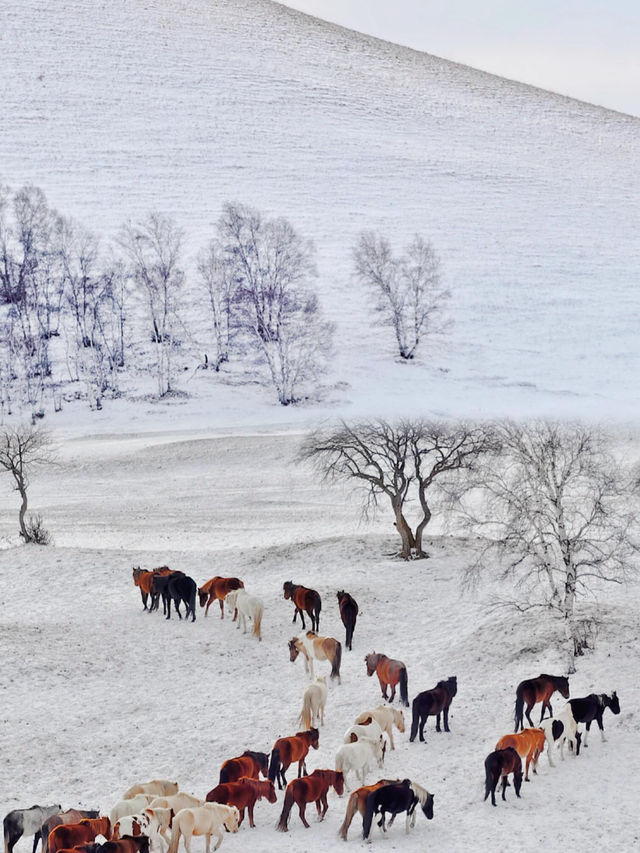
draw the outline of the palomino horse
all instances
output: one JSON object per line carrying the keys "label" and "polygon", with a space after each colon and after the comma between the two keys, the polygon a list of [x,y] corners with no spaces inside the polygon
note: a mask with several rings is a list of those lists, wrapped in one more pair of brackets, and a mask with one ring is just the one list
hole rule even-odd
{"label": "palomino horse", "polygon": [[375,720],[389,739],[391,750],[395,749],[392,730],[394,725],[401,733],[405,733],[405,724],[403,711],[384,704],[381,704],[374,709],[364,711],[355,718],[355,723],[365,725],[372,720]]}
{"label": "palomino horse", "polygon": [[319,749],[319,733],[317,729],[313,728],[306,731],[302,731],[293,736],[280,738],[275,742],[272,750],[268,775],[271,782],[277,779],[279,790],[287,784],[285,773],[288,768],[294,761],[298,761],[298,778],[306,772],[306,757],[310,748]]}
{"label": "palomino horse", "polygon": [[129,799],[140,794],[153,794],[156,796],[169,796],[178,793],[178,783],[167,780],[155,779],[148,782],[135,784],[128,789],[123,796],[123,799]]}
{"label": "palomino horse", "polygon": [[3,820],[4,838],[4,847],[5,853],[12,853],[14,846],[21,837],[35,836],[33,847],[33,853],[41,836],[39,831],[43,823],[49,818],[61,811],[61,805],[43,806],[35,805],[27,809],[17,809],[8,813]]}
{"label": "palomino horse", "polygon": [[347,780],[348,774],[352,770],[360,781],[361,785],[365,785],[365,776],[374,761],[381,767],[384,759],[384,750],[385,744],[383,736],[380,734],[377,740],[364,739],[358,741],[345,743],[338,749],[335,759],[335,768],[343,773],[346,789],[350,790]]}
{"label": "palomino horse", "polygon": [[501,750],[511,746],[516,750],[522,759],[526,759],[525,774],[525,781],[529,781],[529,768],[532,763],[533,774],[537,774],[537,765],[540,754],[544,751],[546,736],[545,731],[541,728],[534,728],[530,729],[525,729],[518,733],[514,734],[508,734],[500,738],[496,745],[495,750]]}
{"label": "palomino horse", "polygon": [[243,633],[247,634],[247,618],[251,619],[253,623],[253,633],[261,642],[261,624],[264,608],[263,602],[257,597],[249,594],[245,589],[239,588],[239,589],[228,592],[225,599],[230,608],[232,608],[238,613],[237,628],[242,627]]}
{"label": "palomino horse", "polygon": [[342,644],[334,638],[319,636],[312,631],[306,631],[289,641],[290,661],[294,662],[301,652],[305,660],[305,670],[312,679],[314,678],[313,660],[328,660],[331,664],[330,678],[337,678],[339,684],[341,683],[340,674],[340,668],[342,653]]}
{"label": "palomino horse", "polygon": [[419,739],[424,743],[424,726],[429,715],[436,715],[436,731],[440,733],[440,715],[443,715],[444,732],[449,732],[448,717],[450,705],[457,692],[457,678],[453,676],[446,680],[439,681],[435,688],[419,693],[412,702],[412,721],[410,741],[414,741],[419,728]]}
{"label": "palomino horse", "polygon": [[261,772],[266,779],[267,778],[269,757],[267,753],[246,750],[242,755],[225,761],[222,765],[219,777],[219,783],[224,783],[237,781],[243,777],[258,779]]}
{"label": "palomino horse", "polygon": [[143,609],[147,611],[147,602],[150,595],[152,595],[152,584],[153,580],[156,575],[166,575],[171,573],[170,567],[165,566],[150,570],[143,570],[140,566],[132,568],[132,571],[134,584],[139,587],[143,604]]}
{"label": "palomino horse", "polygon": [[246,807],[248,810],[250,828],[254,828],[254,807],[257,800],[266,797],[269,803],[275,803],[277,798],[273,781],[262,781],[246,777],[242,777],[239,781],[220,784],[206,794],[206,802],[216,802],[236,806],[240,812],[239,825],[243,822]]}
{"label": "palomino horse", "polygon": [[300,818],[305,827],[309,828],[305,813],[307,804],[315,802],[320,822],[324,819],[328,809],[327,794],[332,785],[338,796],[342,796],[344,789],[343,774],[339,772],[317,769],[312,774],[293,780],[287,785],[282,812],[277,827],[278,831],[287,832],[290,814],[294,803],[298,805]]}
{"label": "palomino horse", "polygon": [[[605,694],[592,694],[583,698],[572,699],[568,701],[574,720],[578,723],[586,723],[586,729],[583,746],[587,747],[587,739],[591,724],[595,719],[600,730],[602,742],[606,741],[603,725],[603,718],[604,710],[609,707],[614,715],[620,714],[620,706],[616,691],[612,691],[611,695]],[[579,754],[579,744],[575,754]]]}
{"label": "palomino horse", "polygon": [[51,832],[55,827],[69,824],[76,823],[83,819],[95,819],[99,818],[100,814],[99,810],[84,810],[71,809],[57,813],[45,820],[39,830],[34,839],[34,850],[38,840],[41,836],[42,842],[42,853],[48,853],[48,839]]}
{"label": "palomino horse", "polygon": [[304,612],[306,611],[311,620],[311,627],[313,631],[317,631],[319,627],[319,619],[321,608],[321,599],[319,593],[315,590],[287,581],[283,585],[283,590],[284,598],[292,600],[295,606],[293,621],[294,623],[299,612],[301,617],[302,627],[305,630]]}
{"label": "palomino horse", "polygon": [[351,595],[341,590],[337,592],[337,597],[339,605],[339,610],[341,618],[346,630],[346,638],[345,643],[348,650],[352,650],[352,640],[357,617],[359,610],[357,602],[353,599]]}
{"label": "palomino horse", "polygon": [[490,793],[492,805],[496,807],[495,793],[498,783],[502,778],[502,800],[506,800],[505,793],[508,783],[508,775],[513,772],[515,793],[519,799],[522,780],[522,762],[518,753],[512,746],[505,749],[497,750],[489,754],[485,760],[485,802]]}
{"label": "palomino horse", "polygon": [[544,718],[545,708],[549,709],[549,716],[553,716],[552,708],[549,700],[557,689],[565,699],[569,697],[569,685],[567,677],[542,674],[540,676],[520,682],[516,691],[515,716],[515,731],[524,728],[523,719],[523,710],[525,703],[527,707],[524,711],[530,726],[534,727],[530,714],[531,709],[539,701],[543,702],[540,722]]}
{"label": "palomino horse", "polygon": [[379,787],[367,796],[363,825],[363,838],[368,840],[374,815],[379,812],[381,818],[378,825],[386,833],[385,814],[389,812],[392,816],[390,826],[398,813],[406,812],[406,832],[415,825],[416,809],[419,804],[428,820],[433,819],[434,796],[425,789],[408,779],[403,780]]}
{"label": "palomino horse", "polygon": [[201,607],[205,607],[205,616],[207,616],[209,608],[213,601],[218,600],[220,604],[221,618],[224,619],[224,601],[227,593],[235,589],[244,588],[244,582],[236,577],[223,577],[215,576],[209,580],[198,589],[199,602]]}
{"label": "palomino horse", "polygon": [[109,840],[111,836],[111,827],[109,819],[105,817],[93,819],[83,819],[78,823],[59,825],[50,832],[48,840],[48,847],[49,853],[56,853],[63,848],[70,849],[77,845],[85,844],[94,841],[97,835],[103,835]]}
{"label": "palomino horse", "polygon": [[305,689],[303,693],[303,702],[302,709],[298,718],[299,723],[306,729],[317,727],[318,723],[324,725],[324,712],[328,691],[325,676],[319,676],[310,684]]}
{"label": "palomino horse", "polygon": [[340,837],[346,841],[348,830],[357,810],[363,818],[365,813],[367,798],[370,793],[385,785],[392,784],[401,780],[380,780],[372,785],[360,787],[350,794],[344,820],[340,828],[339,833]]}
{"label": "palomino horse", "polygon": [[206,853],[209,853],[211,836],[215,835],[217,839],[214,850],[218,849],[224,837],[223,829],[234,833],[238,831],[239,819],[239,813],[237,807],[214,803],[207,803],[200,807],[189,808],[180,810],[175,816],[172,823],[172,833],[168,853],[177,853],[180,837],[182,836],[186,853],[191,853],[190,843],[193,836],[206,836]]}
{"label": "palomino horse", "polygon": [[383,698],[387,699],[387,685],[391,686],[391,694],[388,701],[393,702],[395,695],[396,685],[400,684],[400,692],[401,700],[405,706],[409,706],[407,672],[405,664],[398,660],[390,659],[386,655],[374,652],[365,656],[368,677],[372,676],[375,672],[378,676]]}
{"label": "palomino horse", "polygon": [[203,800],[185,792],[179,792],[176,794],[164,797],[154,797],[148,806],[153,809],[164,808],[171,809],[175,813],[184,808],[195,807],[203,805]]}

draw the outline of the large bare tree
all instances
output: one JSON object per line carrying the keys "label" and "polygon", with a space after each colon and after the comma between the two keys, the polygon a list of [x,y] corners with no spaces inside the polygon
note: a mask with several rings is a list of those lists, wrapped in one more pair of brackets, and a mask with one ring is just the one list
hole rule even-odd
{"label": "large bare tree", "polygon": [[55,460],[55,453],[49,433],[40,427],[24,425],[13,427],[7,426],[0,428],[0,469],[10,474],[21,499],[19,514],[19,522],[20,534],[26,542],[46,543],[48,538],[40,525],[40,519],[26,519],[28,505],[28,491],[31,476],[36,469],[52,464]]}
{"label": "large bare tree", "polygon": [[501,451],[487,459],[476,481],[484,497],[482,512],[466,512],[474,530],[486,537],[490,550],[497,549],[502,559],[502,574],[519,578],[518,595],[511,603],[521,609],[543,606],[552,608],[562,617],[570,671],[575,671],[574,658],[583,652],[585,639],[576,618],[576,600],[582,595],[593,594],[596,598],[603,582],[623,583],[635,570],[638,548],[637,518],[630,474],[620,467],[610,451],[611,439],[602,430],[575,423],[536,421],[528,424],[504,423],[499,428]]}
{"label": "large bare tree", "polygon": [[[363,485],[363,508],[365,512],[378,506],[381,499],[388,499],[394,515],[394,523],[402,542],[401,554],[404,558],[427,556],[423,547],[424,532],[432,517],[432,499],[441,480],[458,478],[476,466],[481,455],[494,446],[492,430],[488,427],[417,419],[391,423],[379,420],[348,424],[344,422],[333,428],[314,431],[304,440],[299,453],[299,460],[311,462],[324,478],[354,480]],[[413,528],[407,518],[407,509],[412,502],[419,507]]]}

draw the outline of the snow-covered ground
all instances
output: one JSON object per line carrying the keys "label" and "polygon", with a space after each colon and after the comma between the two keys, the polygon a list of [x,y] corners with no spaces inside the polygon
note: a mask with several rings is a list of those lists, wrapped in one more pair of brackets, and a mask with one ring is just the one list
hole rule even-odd
{"label": "snow-covered ground", "polygon": [[[410,696],[455,673],[460,689],[452,705],[450,734],[435,734],[429,721],[426,745],[408,743],[408,732],[398,735],[396,752],[388,754],[384,775],[415,778],[435,794],[435,818],[429,825],[421,814],[412,836],[405,838],[402,821],[391,829],[388,841],[373,841],[390,849],[461,851],[511,847],[524,850],[632,849],[638,842],[635,780],[640,772],[637,710],[639,700],[637,587],[602,590],[601,603],[606,620],[595,652],[581,660],[571,682],[573,696],[618,689],[622,708],[620,717],[605,714],[606,744],[595,734],[584,754],[549,769],[546,756],[518,802],[509,788],[507,802],[494,809],[483,801],[483,761],[499,736],[512,730],[515,685],[523,678],[563,670],[558,625],[540,615],[491,614],[485,606],[495,589],[489,582],[476,596],[460,594],[461,574],[473,553],[473,544],[436,535],[430,542],[431,560],[405,563],[388,556],[396,546],[388,517],[360,524],[356,499],[340,489],[321,488],[308,471],[290,464],[300,438],[296,433],[247,433],[232,435],[228,432],[206,435],[183,433],[75,438],[62,443],[61,467],[34,480],[33,507],[42,511],[56,538],[53,548],[17,547],[0,551],[1,742],[0,811],[40,802],[109,807],[132,782],[157,776],[177,778],[183,788],[203,796],[217,781],[220,762],[249,748],[267,752],[277,737],[295,732],[305,678],[302,662],[290,663],[286,643],[294,633],[291,604],[282,598],[282,582],[289,579],[316,587],[324,598],[320,632],[344,639],[334,592],[344,586],[361,605],[352,653],[344,652],[342,686],[331,685],[319,750],[310,754],[309,769],[333,766],[334,755],[356,713],[379,702],[377,681],[366,677],[363,655],[375,649],[406,661]],[[191,624],[143,613],[130,567],[163,564],[182,569],[201,582],[215,574],[238,574],[265,603],[262,644],[241,633],[215,610]],[[288,837],[274,830],[282,805],[258,804],[255,831],[244,824],[237,837],[225,836],[223,849],[270,851],[341,849],[337,833],[347,803],[332,794],[326,821],[305,830],[294,813]],[[15,528],[16,495],[0,490],[0,535],[8,536]],[[349,844],[362,846],[356,819]],[[27,853],[31,840],[22,840],[16,851]]]}
{"label": "snow-covered ground", "polygon": [[[525,86],[320,22],[266,0],[157,0],[146,2],[75,0],[28,0],[5,6],[0,37],[0,76],[4,118],[0,126],[0,180],[15,187],[27,181],[43,187],[52,205],[110,237],[124,220],[158,209],[173,215],[186,230],[190,261],[209,238],[224,201],[239,199],[273,215],[284,215],[317,246],[318,284],[324,308],[337,325],[336,358],[329,384],[345,383],[326,395],[325,408],[346,413],[418,411],[472,415],[498,412],[633,416],[638,414],[638,224],[640,120]],[[426,345],[418,364],[395,363],[391,331],[372,327],[370,299],[352,279],[351,250],[361,229],[382,229],[398,246],[419,231],[434,241],[453,295],[454,328],[446,340]],[[237,387],[210,375],[202,384],[213,423],[250,397],[253,424],[284,417],[255,385]]]}

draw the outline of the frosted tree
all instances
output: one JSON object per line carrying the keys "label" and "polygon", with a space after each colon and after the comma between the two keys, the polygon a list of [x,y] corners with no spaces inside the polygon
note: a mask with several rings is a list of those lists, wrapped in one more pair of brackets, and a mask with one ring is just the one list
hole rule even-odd
{"label": "frosted tree", "polygon": [[357,277],[376,297],[376,307],[382,318],[382,323],[393,328],[400,357],[405,360],[413,360],[420,344],[427,335],[443,331],[448,324],[444,316],[446,305],[451,293],[441,285],[440,263],[431,244],[417,234],[406,248],[403,256],[395,257],[387,239],[371,231],[366,231],[361,234],[354,252],[355,272]]}
{"label": "frosted tree", "polygon": [[213,239],[205,250],[198,256],[198,269],[201,281],[206,291],[211,314],[214,334],[214,354],[213,365],[215,370],[219,371],[222,364],[228,361],[234,329],[232,319],[234,304],[239,284],[232,264],[219,240]]}
{"label": "frosted tree", "polygon": [[322,318],[318,298],[309,281],[315,273],[312,261],[313,248],[310,242],[303,240],[285,218],[265,219],[254,209],[239,204],[227,204],[218,225],[220,239],[236,289],[234,302],[237,306],[239,326],[248,337],[266,365],[279,402],[285,406],[299,401],[301,385],[317,379],[326,368],[331,349],[333,326]]}
{"label": "frosted tree", "polygon": [[171,219],[158,213],[151,213],[144,221],[136,224],[129,223],[120,231],[119,242],[129,261],[131,278],[147,309],[147,316],[151,329],[151,338],[155,347],[158,396],[163,396],[172,390],[173,366],[173,349],[176,344],[175,334],[178,322],[178,303],[184,280],[184,275],[180,265],[182,233]]}

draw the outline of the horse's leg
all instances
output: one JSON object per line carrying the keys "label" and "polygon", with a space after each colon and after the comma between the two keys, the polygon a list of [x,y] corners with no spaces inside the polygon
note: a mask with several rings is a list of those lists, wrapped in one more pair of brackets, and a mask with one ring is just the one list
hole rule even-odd
{"label": "horse's leg", "polygon": [[[171,597],[167,595],[166,604],[167,608],[166,619],[170,619],[171,615]],[[163,604],[164,602],[164,597],[163,599]]]}
{"label": "horse's leg", "polygon": [[306,828],[310,828],[310,826],[306,819],[305,814],[306,808],[306,804],[303,800],[303,802],[299,803],[299,810],[300,818],[303,824]]}
{"label": "horse's leg", "polygon": [[525,763],[525,776],[524,778],[526,782],[530,781],[529,776],[529,769],[533,754],[531,750],[527,752]]}
{"label": "horse's leg", "polygon": [[507,776],[506,774],[502,776],[502,800],[506,802],[506,789],[509,783],[508,782]]}
{"label": "horse's leg", "polygon": [[586,729],[583,744],[581,744],[585,747],[587,747],[587,743],[588,735],[590,730],[590,726],[592,721],[591,720],[587,722],[586,721],[585,727]]}
{"label": "horse's leg", "polygon": [[449,707],[448,705],[444,708],[443,713],[443,720],[444,730],[446,733],[450,733],[449,723],[448,722]]}
{"label": "horse's leg", "polygon": [[525,714],[529,723],[530,727],[534,727],[534,725],[530,715],[530,713],[535,703],[530,703],[532,704],[527,703],[525,710]]}
{"label": "horse's leg", "polygon": [[221,619],[224,619],[224,599],[220,598],[219,601],[220,608],[221,614]]}
{"label": "horse's leg", "polygon": [[[391,683],[391,691],[389,699],[390,704],[394,701],[396,689],[396,685],[395,683]],[[386,699],[386,694],[385,697]]]}
{"label": "horse's leg", "polygon": [[[41,836],[41,832],[39,829],[35,834],[34,836],[33,849],[32,853],[35,853],[39,840],[40,842]],[[8,851],[8,853],[9,853],[13,850],[13,846],[12,844]]]}
{"label": "horse's leg", "polygon": [[[255,828],[254,815],[255,799],[248,801],[247,808],[250,828]],[[239,824],[241,823],[244,818],[245,808],[244,810],[244,806],[241,812]]]}
{"label": "horse's leg", "polygon": [[328,810],[328,806],[327,793],[326,791],[322,796],[321,798],[322,802],[322,809],[321,820],[324,820],[324,818]]}
{"label": "horse's leg", "polygon": [[[217,851],[221,844],[224,836],[220,828],[216,828],[212,834],[215,834],[218,839],[213,849],[215,851]],[[207,835],[207,842],[211,841],[210,840],[210,835]],[[209,853],[208,844],[206,853]]]}
{"label": "horse's leg", "polygon": [[437,712],[436,717],[436,730],[437,732],[441,732],[440,721],[441,716],[441,712]]}
{"label": "horse's leg", "polygon": [[421,742],[425,742],[424,734],[424,730],[426,723],[428,715],[419,715],[419,739]]}
{"label": "horse's leg", "polygon": [[605,742],[607,740],[605,734],[604,735],[603,720],[603,712],[598,715],[597,715],[596,719],[600,730],[601,738],[602,742]]}

